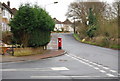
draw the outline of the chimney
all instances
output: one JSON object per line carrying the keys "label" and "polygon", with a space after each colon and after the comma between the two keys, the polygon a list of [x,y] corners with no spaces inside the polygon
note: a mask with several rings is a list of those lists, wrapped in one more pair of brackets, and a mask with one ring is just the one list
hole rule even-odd
{"label": "chimney", "polygon": [[7,4],[10,8],[10,1],[8,1]]}

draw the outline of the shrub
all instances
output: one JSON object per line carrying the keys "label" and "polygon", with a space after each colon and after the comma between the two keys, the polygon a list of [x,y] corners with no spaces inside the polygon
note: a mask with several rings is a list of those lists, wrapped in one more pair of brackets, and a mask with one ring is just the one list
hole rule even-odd
{"label": "shrub", "polygon": [[9,31],[4,31],[6,32],[2,32],[2,41],[7,44],[11,44],[12,40],[12,38],[13,34]]}
{"label": "shrub", "polygon": [[34,6],[30,6],[30,4],[24,4],[26,5],[21,5],[21,6],[14,17],[10,22],[11,29],[13,33],[14,38],[14,42],[16,42],[18,44],[23,44],[24,47],[28,47],[29,46],[33,47],[37,47],[45,45],[50,41],[50,33],[54,28],[54,26],[55,24],[53,20],[46,11],[36,5],[33,7]]}
{"label": "shrub", "polygon": [[90,27],[86,32],[87,34],[90,38],[94,37],[96,28],[95,26],[90,26]]}
{"label": "shrub", "polygon": [[95,38],[95,41],[97,45],[99,45],[103,47],[109,47],[109,39],[107,37],[101,36],[99,36]]}

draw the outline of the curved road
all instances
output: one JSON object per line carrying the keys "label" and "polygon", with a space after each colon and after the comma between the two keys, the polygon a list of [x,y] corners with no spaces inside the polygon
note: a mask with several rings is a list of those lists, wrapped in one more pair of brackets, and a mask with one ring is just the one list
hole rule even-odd
{"label": "curved road", "polygon": [[[52,58],[44,59],[33,61],[26,62],[4,63],[2,64],[3,70],[2,78],[5,79],[71,79],[69,80],[75,79],[79,79],[84,78],[82,79],[101,78],[114,78],[118,77],[118,52],[119,51],[106,48],[99,47],[81,43],[77,41],[73,38],[72,34],[61,34],[56,33],[52,34],[52,39],[49,45],[48,44],[48,49],[52,49],[53,50],[57,48],[57,39],[58,37],[62,37],[63,41],[63,49],[67,51],[67,54],[66,54],[62,56]],[[53,47],[50,46],[53,45]]]}
{"label": "curved road", "polygon": [[103,65],[107,67],[109,67],[116,70],[118,69],[118,50],[114,50],[106,48],[95,46],[82,43],[81,43],[77,41],[73,38],[72,34],[62,34],[61,36],[63,39],[63,49],[65,49],[69,54],[76,55],[76,56],[84,58],[93,62],[95,62],[99,64]]}

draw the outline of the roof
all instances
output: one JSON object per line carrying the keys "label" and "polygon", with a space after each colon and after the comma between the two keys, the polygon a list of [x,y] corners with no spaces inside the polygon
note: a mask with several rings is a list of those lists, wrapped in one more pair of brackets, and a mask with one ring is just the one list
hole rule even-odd
{"label": "roof", "polygon": [[12,15],[13,13],[10,7],[4,3],[2,3],[2,7],[3,5]]}
{"label": "roof", "polygon": [[17,9],[15,8],[11,9],[9,6],[4,3],[2,3],[2,7],[3,5],[10,13],[14,15],[16,13]]}
{"label": "roof", "polygon": [[72,22],[67,19],[63,22],[60,21],[55,18],[53,18],[56,24],[72,24]]}
{"label": "roof", "polygon": [[15,13],[16,15],[17,9],[16,8],[12,8],[11,10],[15,16]]}
{"label": "roof", "polygon": [[62,23],[65,24],[72,24],[72,22],[71,22],[67,19]]}
{"label": "roof", "polygon": [[61,24],[63,23],[55,18],[54,19],[55,23],[57,24]]}

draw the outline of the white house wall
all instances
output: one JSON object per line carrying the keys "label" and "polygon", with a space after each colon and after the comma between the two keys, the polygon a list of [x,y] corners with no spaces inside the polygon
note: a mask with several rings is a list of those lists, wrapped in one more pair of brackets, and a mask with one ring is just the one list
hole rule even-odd
{"label": "white house wall", "polygon": [[8,23],[10,20],[12,16],[12,14],[4,7],[3,6],[2,17],[2,18],[6,19],[8,22],[2,22],[2,31],[11,31],[11,29],[9,25],[8,27]]}
{"label": "white house wall", "polygon": [[2,31],[1,33],[2,29],[2,8],[1,10],[2,5],[0,1],[0,41],[2,38]]}
{"label": "white house wall", "polygon": [[10,31],[11,29],[11,27],[6,23],[2,22],[2,31]]}
{"label": "white house wall", "polygon": [[63,24],[55,24],[54,32],[55,31],[62,31]]}
{"label": "white house wall", "polygon": [[68,31],[73,32],[74,31],[71,24],[55,24],[54,32],[55,31],[62,31],[62,27],[64,30],[64,31]]}

